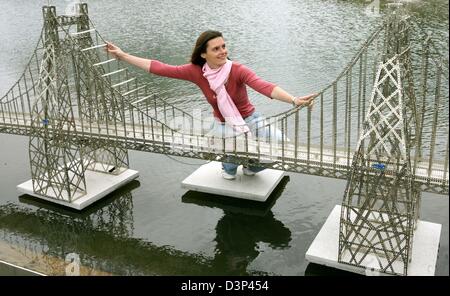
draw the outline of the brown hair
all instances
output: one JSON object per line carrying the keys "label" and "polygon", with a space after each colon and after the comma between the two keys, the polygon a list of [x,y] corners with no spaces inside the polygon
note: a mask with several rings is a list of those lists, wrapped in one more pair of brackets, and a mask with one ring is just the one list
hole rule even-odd
{"label": "brown hair", "polygon": [[223,37],[222,33],[218,31],[209,30],[200,34],[200,35],[197,39],[196,43],[191,56],[191,63],[202,67],[206,62],[207,61],[203,58],[201,56],[202,53],[206,53],[207,48],[207,44],[209,40],[219,37]]}

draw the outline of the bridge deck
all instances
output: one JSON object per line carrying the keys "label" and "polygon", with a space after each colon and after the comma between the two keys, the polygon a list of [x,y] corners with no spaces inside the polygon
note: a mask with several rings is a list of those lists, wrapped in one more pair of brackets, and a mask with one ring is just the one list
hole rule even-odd
{"label": "bridge deck", "polygon": [[[228,154],[253,159],[261,163],[271,163],[270,167],[281,170],[336,177],[344,179],[351,168],[354,151],[348,151],[344,149],[338,149],[334,150],[330,147],[307,146],[299,143],[297,151],[293,142],[268,143],[262,140],[246,139],[242,136],[235,138],[226,139],[210,137],[198,134],[184,134],[171,131],[167,133],[168,129],[162,129],[161,125],[139,125],[129,123],[125,124],[121,123],[116,126],[112,123],[91,123],[91,125],[75,120],[75,124],[77,131],[77,137],[99,139],[119,142],[127,149],[147,151],[198,158],[204,158],[204,155],[219,155]],[[439,162],[433,162],[430,169],[429,160],[423,159],[417,162],[414,176],[416,182],[432,186],[439,186],[448,188],[448,166]],[[23,135],[29,135],[31,128],[31,119],[29,114],[22,114],[13,118],[0,114],[0,132],[7,132],[11,130]],[[389,166],[385,172],[389,176]],[[67,126],[63,126],[62,130],[67,130]]]}

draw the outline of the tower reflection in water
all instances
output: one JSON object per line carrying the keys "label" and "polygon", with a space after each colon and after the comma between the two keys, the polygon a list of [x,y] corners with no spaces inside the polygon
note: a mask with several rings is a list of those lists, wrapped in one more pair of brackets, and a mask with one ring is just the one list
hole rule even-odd
{"label": "tower reflection in water", "polygon": [[[280,221],[275,218],[271,210],[276,201],[283,191],[289,178],[285,177],[265,203],[255,202],[188,191],[182,198],[182,202],[223,209],[224,214],[217,223],[215,240],[216,244],[214,257],[180,251],[167,245],[158,246],[147,240],[134,237],[134,220],[132,191],[140,186],[138,181],[132,182],[112,194],[80,212],[51,204],[29,196],[19,196],[20,204],[11,203],[0,206],[0,247],[11,252],[0,252],[0,259],[50,275],[67,275],[67,256],[73,254],[79,256],[81,275],[231,275],[261,274],[257,271],[249,271],[248,265],[259,255],[259,245],[264,242],[273,248],[287,248],[291,238],[291,232]],[[1,258],[3,253],[8,258]]]}
{"label": "tower reflection in water", "polygon": [[[114,249],[108,241],[128,238],[133,235],[133,201],[131,191],[139,187],[140,183],[135,180],[80,212],[35,198],[27,195],[23,195],[19,197],[20,204],[9,203],[0,207],[0,247],[5,258],[0,258],[11,263],[50,275],[66,275],[67,256],[76,254],[80,259],[82,274],[110,274],[100,270],[108,270],[106,261],[101,259],[109,250]],[[102,256],[98,256],[98,251],[102,252]]]}
{"label": "tower reflection in water", "polygon": [[275,218],[271,210],[276,201],[281,195],[290,177],[284,177],[267,201],[263,203],[254,201],[245,200],[190,191],[182,197],[182,201],[186,203],[193,203],[203,206],[222,209],[224,213],[223,217],[218,221],[216,228],[216,246],[215,255],[211,263],[213,273],[221,275],[235,275],[260,274],[259,272],[252,272],[248,270],[248,265],[261,253],[258,249],[260,243],[266,243],[273,248],[287,248],[291,238],[291,232],[283,223]]}

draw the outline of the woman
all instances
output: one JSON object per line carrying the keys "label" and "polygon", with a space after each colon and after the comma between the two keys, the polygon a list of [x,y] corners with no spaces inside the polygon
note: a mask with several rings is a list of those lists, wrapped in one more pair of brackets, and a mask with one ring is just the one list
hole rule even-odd
{"label": "woman", "polygon": [[[167,65],[158,61],[137,57],[126,53],[108,41],[106,50],[118,59],[157,75],[190,81],[196,84],[202,91],[208,102],[212,106],[215,119],[215,129],[219,131],[226,128],[225,123],[238,132],[251,132],[249,126],[253,126],[262,119],[249,100],[246,88],[246,84],[265,96],[298,106],[311,106],[316,93],[301,97],[295,97],[274,84],[263,80],[247,67],[236,62],[231,62],[228,58],[228,53],[222,33],[215,31],[209,30],[202,33],[197,40],[191,58],[191,63],[178,66]],[[231,162],[222,163],[223,169],[222,176],[229,180],[235,179],[238,165]],[[243,167],[244,174],[250,176],[264,169],[262,167]]]}

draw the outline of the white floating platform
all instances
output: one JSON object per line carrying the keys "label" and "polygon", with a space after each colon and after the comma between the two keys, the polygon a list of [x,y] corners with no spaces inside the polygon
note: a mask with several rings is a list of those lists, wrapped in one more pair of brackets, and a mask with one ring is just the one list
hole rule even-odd
{"label": "white floating platform", "polygon": [[[310,262],[356,273],[370,275],[378,275],[377,271],[371,271],[373,267],[379,266],[374,258],[367,258],[367,264],[366,268],[358,267],[340,263],[338,261],[339,227],[341,205],[336,205],[327,219],[325,223],[307,251],[305,257]],[[434,276],[439,248],[440,236],[442,225],[434,223],[418,220],[417,227],[414,233],[411,261],[408,267],[408,276]]]}
{"label": "white floating platform", "polygon": [[87,193],[71,202],[51,198],[40,195],[33,192],[32,180],[29,180],[17,186],[17,191],[48,201],[79,210],[81,210],[86,207],[133,180],[139,176],[139,172],[128,168],[118,175],[114,175],[86,170],[85,175]]}
{"label": "white floating platform", "polygon": [[282,179],[285,173],[282,171],[266,169],[252,176],[247,176],[242,173],[241,167],[238,168],[237,174],[235,180],[227,180],[222,177],[222,163],[213,161],[202,166],[184,180],[182,182],[182,187],[190,190],[225,196],[251,200],[262,202],[266,201],[267,199]]}

